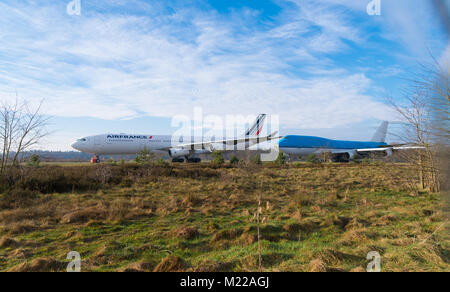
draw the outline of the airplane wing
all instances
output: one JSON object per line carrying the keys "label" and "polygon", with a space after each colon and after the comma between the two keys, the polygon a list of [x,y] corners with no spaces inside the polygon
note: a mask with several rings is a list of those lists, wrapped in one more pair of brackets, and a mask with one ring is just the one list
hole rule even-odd
{"label": "airplane wing", "polygon": [[234,139],[214,141],[201,142],[195,143],[180,144],[163,150],[175,149],[186,150],[206,150],[204,149],[210,150],[214,148],[213,145],[235,146],[242,143],[245,143],[246,149],[257,144],[273,140],[281,139],[283,137],[276,136],[279,132],[275,132],[270,135],[265,137],[245,137]]}
{"label": "airplane wing", "polygon": [[395,147],[377,148],[357,149],[356,148],[356,152],[360,153],[375,152],[390,152],[394,151],[411,150],[424,150],[425,148],[426,147],[416,146],[397,146],[399,147]]}

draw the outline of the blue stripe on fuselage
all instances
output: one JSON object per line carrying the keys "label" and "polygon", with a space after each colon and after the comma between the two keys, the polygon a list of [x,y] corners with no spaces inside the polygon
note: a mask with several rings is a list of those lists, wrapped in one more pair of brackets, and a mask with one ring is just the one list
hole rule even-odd
{"label": "blue stripe on fuselage", "polygon": [[387,144],[382,142],[367,142],[349,141],[345,141],[333,140],[319,137],[307,136],[299,136],[291,135],[285,137],[279,141],[279,148],[311,148],[334,149],[357,149],[374,148],[378,148],[383,146],[387,146]]}

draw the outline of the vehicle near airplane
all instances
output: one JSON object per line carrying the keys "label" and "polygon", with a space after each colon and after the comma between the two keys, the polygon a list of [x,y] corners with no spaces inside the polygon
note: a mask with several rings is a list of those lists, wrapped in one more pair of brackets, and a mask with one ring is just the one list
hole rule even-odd
{"label": "vehicle near airplane", "polygon": [[309,136],[289,135],[282,138],[278,143],[279,150],[288,155],[306,156],[312,154],[330,153],[334,162],[347,162],[354,158],[356,155],[364,156],[373,153],[383,153],[388,156],[392,155],[394,151],[401,150],[414,150],[423,149],[423,147],[411,146],[395,146],[389,145],[385,142],[389,124],[389,122],[384,121],[373,136],[372,140],[368,142],[352,141],[345,141],[328,139],[320,137]]}
{"label": "vehicle near airplane", "polygon": [[212,139],[204,142],[202,138],[192,138],[193,142],[183,141],[183,136],[174,144],[173,136],[167,135],[140,135],[118,134],[107,134],[91,136],[79,139],[71,145],[73,148],[82,152],[93,154],[92,163],[100,163],[100,155],[130,155],[137,154],[146,149],[154,153],[168,154],[172,159],[173,162],[183,162],[185,161],[195,163],[202,162],[198,155],[205,154],[209,154],[216,150],[228,149],[243,143],[245,149],[263,142],[279,139],[276,132],[268,136],[260,137],[264,124],[267,115],[262,113],[245,133],[242,137],[234,139],[216,140]]}

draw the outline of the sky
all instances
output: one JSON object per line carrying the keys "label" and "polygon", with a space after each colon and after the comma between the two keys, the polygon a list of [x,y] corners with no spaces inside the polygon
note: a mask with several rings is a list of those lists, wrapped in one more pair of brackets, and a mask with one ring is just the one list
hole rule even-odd
{"label": "sky", "polygon": [[80,15],[67,12],[71,0],[0,0],[0,101],[13,100],[16,95],[35,104],[44,99],[44,114],[51,116],[50,136],[38,147],[49,150],[70,150],[70,144],[79,137],[103,133],[170,134],[177,130],[171,126],[172,117],[179,115],[193,116],[194,108],[201,107],[205,115],[254,115],[265,113],[279,116],[282,134],[322,135],[329,138],[368,140],[382,120],[395,121],[394,113],[385,102],[387,96],[399,98],[405,85],[405,78],[417,70],[418,64],[430,61],[430,54],[440,60],[450,57],[450,47],[437,13],[429,0],[394,0],[381,0],[381,15],[369,15],[366,8],[371,0],[160,0],[81,0]]}

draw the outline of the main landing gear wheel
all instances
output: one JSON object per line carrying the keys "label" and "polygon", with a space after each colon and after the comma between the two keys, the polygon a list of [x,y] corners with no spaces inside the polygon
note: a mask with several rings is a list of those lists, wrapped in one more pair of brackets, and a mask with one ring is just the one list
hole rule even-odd
{"label": "main landing gear wheel", "polygon": [[184,163],[185,159],[184,161],[184,158],[173,158],[172,161],[172,163]]}

